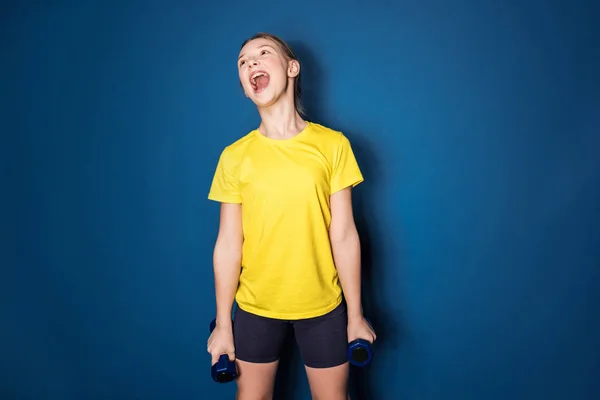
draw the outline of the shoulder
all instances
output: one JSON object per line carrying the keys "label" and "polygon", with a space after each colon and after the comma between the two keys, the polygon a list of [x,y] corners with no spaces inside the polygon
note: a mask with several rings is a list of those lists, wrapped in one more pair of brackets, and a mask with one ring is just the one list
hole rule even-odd
{"label": "shoulder", "polygon": [[311,126],[314,133],[314,140],[323,146],[336,152],[341,148],[350,146],[350,142],[347,136],[342,132],[333,128],[329,127],[316,123],[311,123]]}
{"label": "shoulder", "polygon": [[344,136],[342,132],[337,130],[317,123],[311,122],[311,127],[316,138],[321,141],[335,144],[339,142]]}
{"label": "shoulder", "polygon": [[231,161],[236,159],[240,159],[245,152],[248,147],[255,139],[254,135],[254,131],[250,131],[250,132],[233,142],[223,148],[221,154],[221,158],[227,161]]}

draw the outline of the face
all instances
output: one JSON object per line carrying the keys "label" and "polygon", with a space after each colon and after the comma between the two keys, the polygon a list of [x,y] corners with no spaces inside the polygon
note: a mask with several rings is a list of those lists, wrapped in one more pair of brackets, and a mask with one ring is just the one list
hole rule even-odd
{"label": "face", "polygon": [[238,66],[239,78],[242,84],[245,94],[255,103],[260,106],[268,106],[277,101],[282,95],[291,90],[292,97],[293,95],[293,86],[290,79],[298,75],[299,71],[299,63],[294,60],[289,60],[281,50],[276,43],[269,39],[263,38],[258,38],[249,42],[241,49],[238,61]]}

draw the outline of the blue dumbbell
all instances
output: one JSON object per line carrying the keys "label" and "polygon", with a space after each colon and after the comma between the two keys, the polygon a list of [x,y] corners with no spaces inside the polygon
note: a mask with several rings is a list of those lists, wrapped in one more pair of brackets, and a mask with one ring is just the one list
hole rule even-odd
{"label": "blue dumbbell", "polygon": [[[371,343],[369,341],[362,339],[356,339],[348,344],[347,351],[347,356],[350,364],[360,368],[366,367],[371,361],[373,356],[373,351]],[[372,327],[370,321],[366,320],[368,324]]]}
{"label": "blue dumbbell", "polygon": [[[213,380],[218,383],[227,383],[232,381],[236,379],[237,375],[237,371],[236,367],[235,362],[230,360],[227,354],[222,354],[219,358],[216,364],[211,367],[211,375]],[[210,324],[210,332],[212,333],[216,326],[216,320],[213,320]]]}

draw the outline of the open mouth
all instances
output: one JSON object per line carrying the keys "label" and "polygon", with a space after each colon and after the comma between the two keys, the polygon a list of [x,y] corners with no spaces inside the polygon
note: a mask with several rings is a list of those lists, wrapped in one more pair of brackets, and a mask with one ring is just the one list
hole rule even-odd
{"label": "open mouth", "polygon": [[268,74],[264,71],[254,71],[250,76],[250,83],[255,93],[258,93],[265,89],[268,86],[270,78]]}

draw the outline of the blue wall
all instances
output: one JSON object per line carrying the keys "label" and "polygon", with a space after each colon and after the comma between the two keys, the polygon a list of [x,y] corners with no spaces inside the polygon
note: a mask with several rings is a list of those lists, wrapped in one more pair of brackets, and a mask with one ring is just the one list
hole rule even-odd
{"label": "blue wall", "polygon": [[[257,112],[240,91],[234,63],[242,40],[260,29],[281,35],[296,47],[304,67],[306,100],[311,119],[347,133],[367,179],[356,191],[356,213],[364,246],[365,308],[379,332],[376,358],[368,370],[356,376],[359,398],[421,400],[591,399],[600,397],[599,303],[600,257],[600,110],[598,1],[517,1],[490,2],[470,1],[370,1],[369,6],[309,0],[288,5],[268,0],[257,2],[132,2],[93,2],[9,1],[1,8],[2,128],[3,249],[0,312],[0,399],[183,399],[230,398],[235,387],[211,382],[205,345],[214,307],[211,256],[218,223],[218,206],[205,199],[220,150],[258,124]],[[295,350],[285,356],[292,366],[282,370],[278,390],[287,399],[308,399],[307,383]]]}

